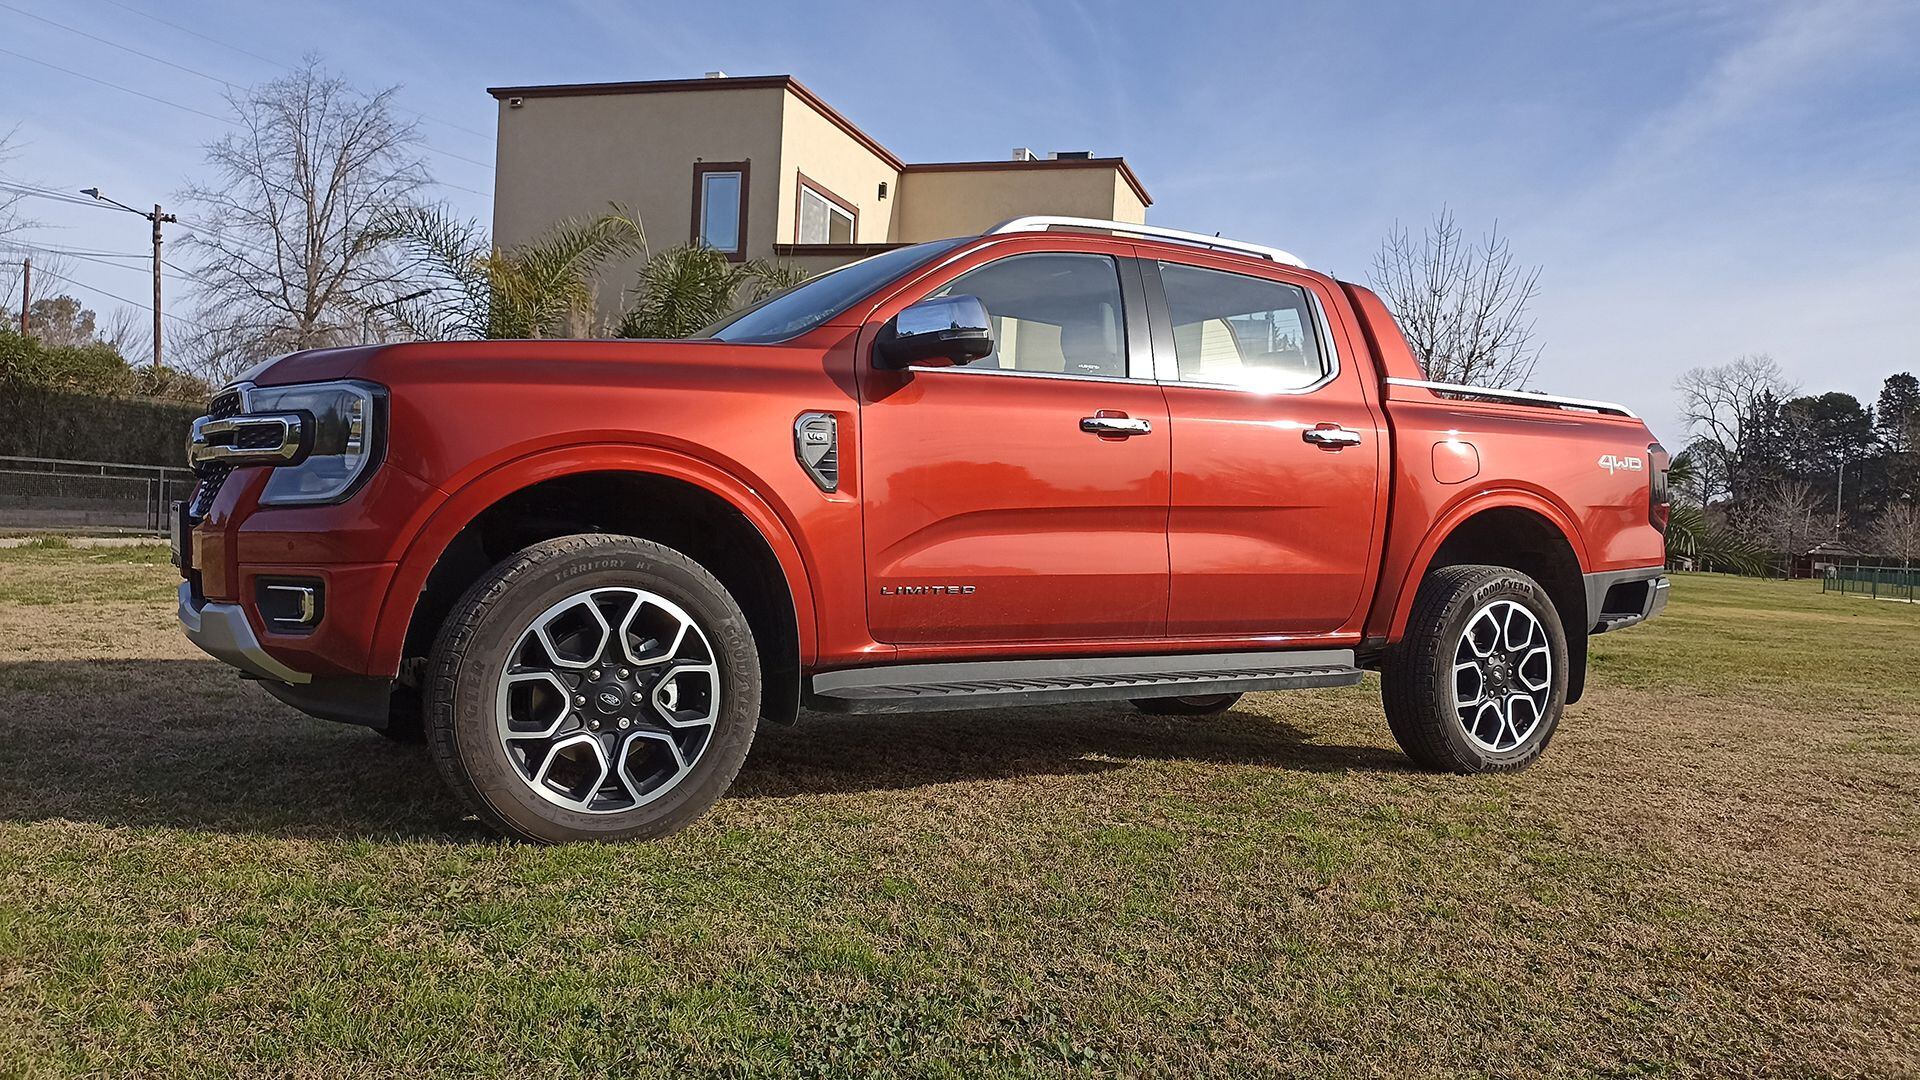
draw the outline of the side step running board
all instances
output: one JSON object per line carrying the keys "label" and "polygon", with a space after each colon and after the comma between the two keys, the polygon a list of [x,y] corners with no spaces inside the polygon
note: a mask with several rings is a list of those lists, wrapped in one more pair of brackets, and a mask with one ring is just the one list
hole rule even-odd
{"label": "side step running board", "polygon": [[1351,649],[1315,650],[893,665],[828,672],[813,676],[808,705],[829,711],[871,713],[950,710],[1351,685],[1363,678]]}

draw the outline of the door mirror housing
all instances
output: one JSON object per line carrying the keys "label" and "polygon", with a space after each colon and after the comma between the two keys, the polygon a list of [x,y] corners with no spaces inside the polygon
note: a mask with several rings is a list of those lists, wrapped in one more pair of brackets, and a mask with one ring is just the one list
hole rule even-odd
{"label": "door mirror housing", "polygon": [[957,364],[965,364],[992,354],[995,348],[988,311],[978,297],[968,295],[928,298],[903,310],[883,328],[876,344],[877,366],[898,369],[920,362],[943,360]]}

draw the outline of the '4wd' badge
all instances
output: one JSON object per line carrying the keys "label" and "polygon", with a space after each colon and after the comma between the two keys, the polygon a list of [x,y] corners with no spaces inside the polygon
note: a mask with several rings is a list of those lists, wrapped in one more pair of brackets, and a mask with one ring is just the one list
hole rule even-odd
{"label": "'4wd' badge", "polygon": [[1598,465],[1610,474],[1620,471],[1642,471],[1644,466],[1641,458],[1633,456],[1619,456],[1612,454],[1604,454],[1598,460]]}

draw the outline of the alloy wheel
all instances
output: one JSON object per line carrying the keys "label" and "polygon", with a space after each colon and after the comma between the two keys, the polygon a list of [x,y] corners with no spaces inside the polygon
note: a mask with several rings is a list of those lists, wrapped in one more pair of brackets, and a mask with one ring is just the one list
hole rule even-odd
{"label": "alloy wheel", "polygon": [[1553,680],[1551,644],[1546,630],[1529,608],[1513,600],[1495,600],[1483,606],[1468,620],[1455,649],[1452,673],[1453,702],[1459,722],[1468,738],[1481,749],[1495,753],[1511,751],[1526,741],[1544,720],[1552,694]]}
{"label": "alloy wheel", "polygon": [[668,793],[690,774],[712,740],[722,696],[717,658],[703,629],[682,607],[654,592],[616,586],[579,592],[547,608],[518,636],[496,692],[496,725],[503,749],[517,774],[541,798],[572,811],[600,814],[620,813],[649,803]]}

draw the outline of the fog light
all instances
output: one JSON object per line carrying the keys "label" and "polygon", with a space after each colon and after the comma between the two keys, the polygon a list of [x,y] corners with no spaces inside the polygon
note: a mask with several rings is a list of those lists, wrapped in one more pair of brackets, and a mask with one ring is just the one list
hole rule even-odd
{"label": "fog light", "polygon": [[320,581],[313,579],[263,579],[256,582],[256,605],[269,631],[280,633],[302,633],[312,630],[323,618],[323,587]]}

